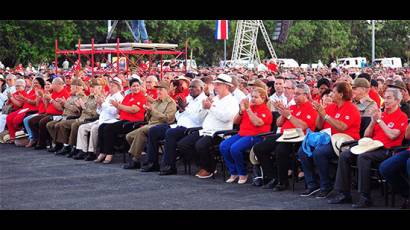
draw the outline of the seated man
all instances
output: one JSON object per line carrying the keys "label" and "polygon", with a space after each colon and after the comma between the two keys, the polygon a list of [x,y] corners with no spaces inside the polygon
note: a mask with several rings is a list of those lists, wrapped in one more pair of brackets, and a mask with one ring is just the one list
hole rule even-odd
{"label": "seated man", "polygon": [[[158,90],[158,98],[152,104],[144,105],[144,109],[146,110],[146,120],[148,120],[148,124],[141,127],[127,134],[126,137],[127,141],[130,145],[129,153],[133,156],[133,161],[138,162],[135,164],[139,164],[141,155],[147,140],[148,130],[152,127],[162,123],[166,123],[169,124],[173,123],[175,119],[176,105],[175,101],[170,97],[168,93],[170,88],[169,83],[165,81],[161,81],[157,86],[155,86]],[[146,172],[151,171],[155,171],[159,170],[158,162],[149,162],[143,167],[142,171]],[[124,168],[128,168],[126,165]]]}
{"label": "seated man", "polygon": [[352,88],[353,96],[353,102],[358,108],[360,112],[361,117],[365,117],[363,116],[369,117],[371,111],[378,109],[377,103],[369,97],[369,95],[370,83],[364,78],[356,78],[353,82]]}
{"label": "seated man", "polygon": [[208,97],[202,104],[202,109],[200,113],[207,114],[203,123],[202,130],[194,132],[180,140],[177,145],[180,151],[184,157],[190,157],[192,154],[199,155],[200,163],[200,171],[195,175],[200,178],[208,178],[213,176],[216,166],[211,154],[210,149],[215,143],[215,141],[212,137],[216,131],[233,129],[233,120],[239,109],[237,101],[229,91],[229,87],[232,86],[232,80],[230,76],[225,74],[220,74],[214,82],[215,84],[215,89],[217,96],[212,98]]}
{"label": "seated man", "polygon": [[[390,89],[392,88],[386,90],[384,97],[385,103],[385,110],[382,114],[379,110],[376,110],[372,113],[371,122],[365,131],[364,136],[382,142],[384,147],[375,150],[362,153],[357,156],[358,178],[358,189],[360,193],[360,198],[358,202],[352,206],[354,208],[364,208],[372,205],[370,194],[371,190],[370,176],[372,162],[381,162],[387,158],[386,148],[389,148],[401,145],[404,136],[407,123],[407,115],[402,112],[399,108],[399,105],[402,98],[401,92],[397,89]],[[328,201],[332,204],[343,203],[348,203],[352,202],[352,199],[350,191],[351,184],[350,167],[356,155],[351,153],[352,149],[342,151],[339,158],[335,186],[335,190],[340,193],[334,198]]]}
{"label": "seated man", "polygon": [[[184,134],[187,128],[198,127],[202,126],[203,121],[205,117],[198,112],[202,109],[202,102],[206,97],[203,91],[204,83],[198,79],[194,79],[191,83],[189,88],[190,90],[190,94],[187,98],[187,103],[182,100],[178,100],[178,110],[175,115],[177,121],[177,125],[170,125],[166,123],[155,126],[149,129],[147,145],[147,153],[150,162],[158,162],[158,141],[165,139],[164,151],[161,164],[160,165],[160,175],[169,175],[177,173],[176,164],[176,146],[178,141],[184,137]],[[135,163],[131,162],[130,169]]]}

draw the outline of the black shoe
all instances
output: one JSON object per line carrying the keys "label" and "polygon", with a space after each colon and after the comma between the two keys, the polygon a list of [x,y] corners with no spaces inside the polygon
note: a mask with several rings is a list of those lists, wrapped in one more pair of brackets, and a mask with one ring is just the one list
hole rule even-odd
{"label": "black shoe", "polygon": [[41,150],[46,149],[46,146],[40,145],[38,145],[33,148],[36,150]]}
{"label": "black shoe", "polygon": [[279,182],[275,179],[272,179],[266,183],[263,187],[263,189],[273,189],[278,183]]}
{"label": "black shoe", "polygon": [[400,208],[401,209],[410,209],[410,206],[409,199],[405,199],[403,203]]}
{"label": "black shoe", "polygon": [[87,156],[87,154],[82,151],[78,151],[80,152],[75,156],[74,155],[73,159],[78,160],[84,160]]}
{"label": "black shoe", "polygon": [[130,159],[127,164],[123,166],[123,169],[137,169],[141,168],[141,165],[139,161],[135,161],[132,159]]}
{"label": "black shoe", "polygon": [[331,193],[332,189],[327,189],[329,190],[320,190],[318,194],[317,193],[316,198],[320,199],[324,198],[328,198],[326,197]]}
{"label": "black shoe", "polygon": [[252,179],[252,185],[258,187],[264,186],[262,185],[264,184],[263,181],[262,177],[256,177]]}
{"label": "black shoe", "polygon": [[367,208],[372,206],[373,205],[371,200],[370,199],[363,196],[360,196],[360,198],[358,202],[352,205],[352,208]]}
{"label": "black shoe", "polygon": [[52,148],[48,149],[47,151],[51,153],[54,153],[58,151],[63,148],[63,144],[57,143],[59,144],[57,144]]}
{"label": "black shoe", "polygon": [[141,172],[150,172],[159,171],[159,168],[157,164],[152,163],[148,163],[142,167]]}
{"label": "black shoe", "polygon": [[79,150],[73,147],[73,148],[69,154],[66,156],[69,158],[71,158],[78,154]]}
{"label": "black shoe", "polygon": [[304,191],[306,192],[301,193],[300,196],[305,197],[311,196],[312,195],[318,192],[320,189],[321,188],[317,187],[315,188],[311,188]]}
{"label": "black shoe", "polygon": [[177,169],[174,167],[168,165],[160,169],[160,171],[159,175],[163,176],[164,175],[176,175],[177,173]]}
{"label": "black shoe", "polygon": [[72,147],[70,146],[64,146],[62,149],[55,153],[55,155],[65,155],[71,152],[72,151]]}
{"label": "black shoe", "polygon": [[83,160],[88,161],[92,161],[96,159],[98,157],[93,153],[88,153],[87,157]]}
{"label": "black shoe", "polygon": [[352,203],[352,199],[351,195],[348,196],[343,193],[338,193],[336,196],[331,199],[328,200],[328,203],[331,204],[339,204]]}
{"label": "black shoe", "polygon": [[289,184],[277,184],[273,189],[274,192],[283,191],[288,189],[289,188]]}

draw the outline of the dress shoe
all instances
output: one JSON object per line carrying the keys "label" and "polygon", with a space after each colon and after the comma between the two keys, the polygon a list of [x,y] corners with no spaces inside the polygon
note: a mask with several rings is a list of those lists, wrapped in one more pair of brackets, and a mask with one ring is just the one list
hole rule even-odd
{"label": "dress shoe", "polygon": [[26,148],[30,148],[35,146],[37,142],[37,141],[32,139],[32,141],[31,139],[27,145],[25,145]]}
{"label": "dress shoe", "polygon": [[84,160],[87,156],[87,154],[82,151],[78,151],[80,152],[75,156],[74,155],[73,159],[78,160]]}
{"label": "dress shoe", "polygon": [[33,148],[36,150],[41,150],[46,149],[46,146],[41,145],[37,145]]}
{"label": "dress shoe", "polygon": [[176,175],[177,173],[177,169],[175,167],[167,166],[162,168],[161,169],[159,175],[163,176],[164,175]]}
{"label": "dress shoe", "polygon": [[105,164],[110,164],[111,163],[113,159],[113,155],[112,154],[108,154],[105,159],[102,163]]}
{"label": "dress shoe", "polygon": [[274,192],[277,192],[287,190],[289,188],[289,184],[280,184],[280,183],[276,185],[273,189]]}
{"label": "dress shoe", "polygon": [[343,193],[338,193],[336,196],[331,199],[328,200],[328,203],[331,204],[337,204],[352,203],[352,199],[351,195],[347,195]]}
{"label": "dress shoe", "polygon": [[56,144],[54,147],[47,150],[48,152],[53,153],[59,151],[63,146],[63,144]]}
{"label": "dress shoe", "polygon": [[73,148],[69,154],[66,156],[69,158],[71,158],[77,155],[79,151],[78,149],[74,148]]}
{"label": "dress shoe", "polygon": [[198,178],[203,179],[209,178],[213,176],[214,174],[215,173],[211,173],[205,170],[206,169],[201,169],[196,175]]}
{"label": "dress shoe", "polygon": [[278,184],[278,180],[274,179],[271,180],[266,184],[263,186],[263,189],[272,189]]}
{"label": "dress shoe", "polygon": [[226,180],[226,183],[232,183],[236,181],[239,177],[236,175],[231,175],[229,179]]}
{"label": "dress shoe", "polygon": [[71,152],[72,148],[71,146],[64,146],[63,148],[55,153],[55,155],[65,155]]}
{"label": "dress shoe", "polygon": [[144,165],[141,170],[141,172],[150,172],[159,171],[159,169],[158,165],[157,165],[153,163],[149,163],[145,165]]}
{"label": "dress shoe", "polygon": [[248,176],[239,176],[239,179],[237,183],[240,184],[245,184],[247,181],[248,180]]}
{"label": "dress shoe", "polygon": [[351,206],[353,207],[351,208],[367,208],[372,206],[373,205],[372,201],[368,198],[361,195],[359,201]]}
{"label": "dress shoe", "polygon": [[96,159],[97,158],[95,154],[93,153],[89,153],[91,152],[87,153],[88,154],[86,158],[83,160],[88,161],[92,161]]}
{"label": "dress shoe", "polygon": [[134,161],[133,159],[129,159],[126,165],[123,166],[123,169],[137,169],[141,168],[141,165],[139,161]]}
{"label": "dress shoe", "polygon": [[255,177],[257,178],[253,178],[252,185],[258,187],[264,186],[263,185],[263,181],[262,177]]}

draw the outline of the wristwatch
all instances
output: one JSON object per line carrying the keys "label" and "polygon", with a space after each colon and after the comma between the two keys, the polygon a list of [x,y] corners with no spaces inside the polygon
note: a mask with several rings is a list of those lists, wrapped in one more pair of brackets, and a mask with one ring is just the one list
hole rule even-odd
{"label": "wristwatch", "polygon": [[382,120],[381,119],[377,119],[376,122],[378,125]]}
{"label": "wristwatch", "polygon": [[292,115],[290,113],[286,118],[288,121],[290,119]]}

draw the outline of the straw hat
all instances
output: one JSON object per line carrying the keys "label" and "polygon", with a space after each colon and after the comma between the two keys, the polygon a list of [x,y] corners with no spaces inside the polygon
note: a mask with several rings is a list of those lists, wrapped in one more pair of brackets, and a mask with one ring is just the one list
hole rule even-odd
{"label": "straw hat", "polygon": [[363,138],[358,141],[358,145],[351,148],[350,151],[354,154],[360,154],[371,151],[375,150],[384,146],[384,144],[380,141],[365,137],[366,138]]}
{"label": "straw hat", "polygon": [[257,158],[256,157],[255,152],[254,154],[253,147],[250,152],[249,159],[250,157],[250,163],[251,161],[252,165],[258,165],[260,164]]}
{"label": "straw hat", "polygon": [[296,128],[294,129],[288,129],[284,130],[283,134],[275,141],[277,142],[301,142],[306,137],[301,129],[296,129]]}
{"label": "straw hat", "polygon": [[339,156],[341,149],[340,150],[342,143],[354,140],[352,137],[346,134],[342,133],[338,133],[331,136],[331,141],[333,149],[336,155]]}
{"label": "straw hat", "polygon": [[233,86],[232,81],[232,77],[226,74],[219,74],[216,79],[216,80],[213,81],[213,83],[220,83],[225,84],[232,87]]}

